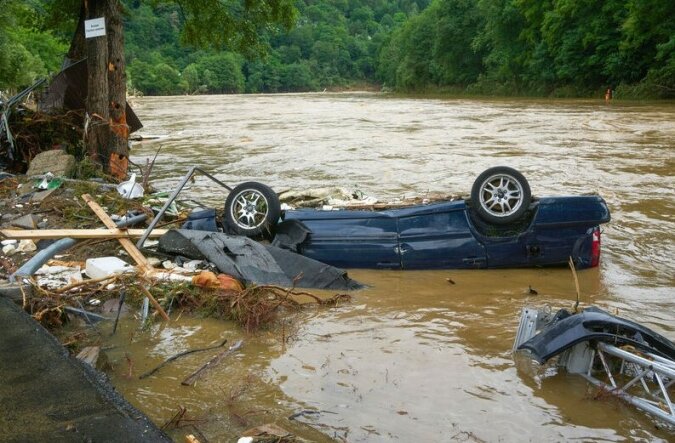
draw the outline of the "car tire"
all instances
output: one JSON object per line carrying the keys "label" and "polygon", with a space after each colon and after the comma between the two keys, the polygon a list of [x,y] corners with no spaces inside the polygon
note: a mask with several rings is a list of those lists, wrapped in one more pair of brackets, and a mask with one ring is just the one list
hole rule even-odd
{"label": "car tire", "polygon": [[521,173],[510,167],[498,166],[487,169],[477,177],[473,184],[471,192],[472,205],[482,219],[492,224],[503,225],[511,223],[523,216],[528,209],[531,201],[531,193],[528,181]]}
{"label": "car tire", "polygon": [[271,233],[279,219],[281,212],[280,202],[278,196],[270,187],[258,182],[245,182],[232,189],[225,202],[224,215],[225,222],[232,232],[250,237],[255,237]]}

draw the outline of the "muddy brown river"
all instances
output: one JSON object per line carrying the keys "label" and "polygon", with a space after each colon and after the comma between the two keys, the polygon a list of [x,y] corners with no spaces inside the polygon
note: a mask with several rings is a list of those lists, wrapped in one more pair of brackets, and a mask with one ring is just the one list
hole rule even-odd
{"label": "muddy brown river", "polygon": [[[308,308],[274,330],[248,335],[229,322],[187,317],[139,331],[137,320],[126,321],[108,351],[116,367],[111,378],[123,395],[161,425],[182,406],[208,441],[235,441],[244,429],[271,421],[310,441],[603,441],[668,441],[674,435],[637,410],[615,399],[599,397],[581,378],[547,369],[517,368],[510,353],[522,306],[572,307],[575,299],[574,281],[568,269],[414,271],[349,270],[351,276],[370,286],[353,294],[353,301],[334,309]],[[262,181],[277,190],[333,186],[359,189],[384,200],[429,191],[468,195],[473,179],[488,166],[511,165],[525,174],[535,196],[597,192],[607,200],[613,221],[604,227],[601,267],[579,272],[582,305],[595,305],[641,323],[675,340],[675,103],[605,103],[601,101],[417,99],[366,93],[318,94],[140,98],[132,102],[144,125],[143,135],[161,135],[161,140],[134,144],[132,159],[142,163],[162,145],[153,174],[155,187],[170,190],[191,165],[203,167],[230,185],[249,180]],[[220,342],[244,339],[244,347],[192,387],[180,386],[180,381],[214,354],[193,354],[140,381],[137,376],[175,353]],[[200,177],[184,195],[221,206],[226,194]],[[170,432],[177,441],[195,430],[188,426]],[[130,378],[126,355],[133,363]]]}

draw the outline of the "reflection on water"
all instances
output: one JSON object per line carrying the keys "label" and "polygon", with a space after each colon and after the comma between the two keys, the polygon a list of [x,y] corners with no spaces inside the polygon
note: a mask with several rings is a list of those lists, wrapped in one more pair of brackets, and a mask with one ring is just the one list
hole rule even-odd
{"label": "reflection on water", "polygon": [[[124,352],[130,353],[139,374],[174,353],[240,337],[242,333],[228,323],[184,318],[173,324],[135,335],[134,343],[119,338],[112,356],[120,362],[113,378],[121,391],[159,423],[171,417],[179,403],[207,421],[198,426],[211,441],[230,441],[245,427],[273,421],[311,440],[383,441],[524,440],[598,440],[669,439],[650,419],[617,401],[596,400],[584,381],[549,369],[533,369],[533,375],[518,371],[510,353],[521,307],[530,304],[569,308],[574,302],[574,283],[567,269],[411,272],[351,270],[351,274],[371,287],[356,294],[353,303],[333,310],[313,310],[299,315],[284,344],[279,330],[245,337],[245,348],[193,388],[180,386],[180,381],[213,354],[191,356],[142,381],[125,379]],[[191,165],[199,165],[231,185],[248,180],[263,181],[277,190],[324,186],[355,187],[383,199],[409,192],[441,191],[468,194],[473,179],[485,168],[503,163],[520,169],[529,180],[535,196],[600,192],[612,209],[612,222],[604,228],[602,266],[579,273],[583,304],[595,304],[641,322],[673,339],[675,327],[673,300],[675,252],[673,226],[675,211],[675,107],[671,104],[605,104],[599,101],[506,101],[390,98],[375,94],[302,94],[284,95],[142,98],[133,103],[146,128],[143,133],[164,136],[159,142],[135,144],[133,160],[140,162],[163,146],[155,166],[156,187],[171,188]],[[219,205],[224,200],[207,180],[198,179],[189,196]],[[538,291],[538,296],[528,295],[530,286]],[[289,421],[290,415],[312,410]]]}

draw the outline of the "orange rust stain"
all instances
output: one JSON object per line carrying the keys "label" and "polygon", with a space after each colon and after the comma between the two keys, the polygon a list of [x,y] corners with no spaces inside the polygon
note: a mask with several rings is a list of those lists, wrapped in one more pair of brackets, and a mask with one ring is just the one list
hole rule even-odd
{"label": "orange rust stain", "polygon": [[[127,124],[126,117],[126,113],[122,112],[120,116],[116,118],[111,116],[110,121],[110,127],[112,132],[127,141],[129,134],[129,128]],[[111,102],[113,109],[117,109],[120,107],[116,102]]]}
{"label": "orange rust stain", "polygon": [[117,179],[122,180],[126,178],[128,167],[128,158],[124,155],[116,153],[112,153],[110,156],[109,163],[110,174]]}

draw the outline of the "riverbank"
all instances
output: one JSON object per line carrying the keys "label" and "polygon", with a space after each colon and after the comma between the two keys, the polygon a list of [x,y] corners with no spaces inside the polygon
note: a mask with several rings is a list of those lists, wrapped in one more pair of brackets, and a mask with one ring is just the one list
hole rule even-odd
{"label": "riverbank", "polygon": [[[407,90],[395,89],[379,83],[356,82],[351,84],[331,86],[314,90],[267,92],[251,92],[228,94],[183,94],[187,96],[235,95],[255,95],[337,93],[356,93],[360,92],[381,93],[402,98],[459,98],[493,100],[512,99],[521,99],[544,100],[550,99],[591,100],[605,101],[606,89],[590,90],[580,90],[574,87],[564,86],[545,90],[534,88],[515,88],[511,85],[497,84],[481,84],[477,83],[468,85],[428,87]],[[661,103],[675,102],[675,91],[669,95],[664,93],[664,89],[656,85],[639,83],[634,85],[620,85],[612,90],[612,97],[610,102],[632,102],[653,101]],[[150,97],[169,97],[181,95],[145,95],[137,91],[132,91],[131,98]]]}
{"label": "riverbank", "polygon": [[66,349],[43,327],[24,312],[10,299],[0,295],[0,376],[3,381],[0,385],[0,441],[95,441],[118,442],[171,442],[168,436],[161,431],[143,414],[117,393],[104,374],[70,356]]}

